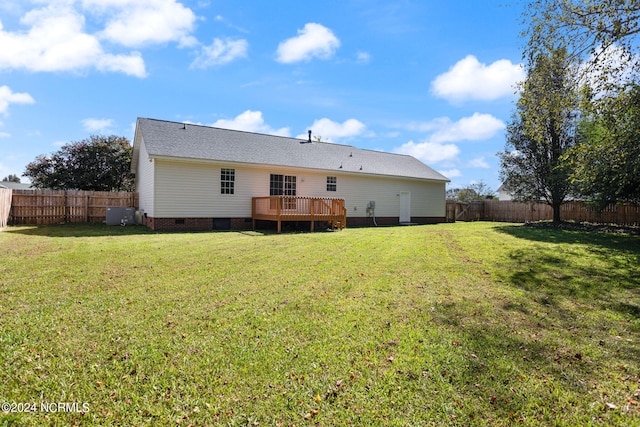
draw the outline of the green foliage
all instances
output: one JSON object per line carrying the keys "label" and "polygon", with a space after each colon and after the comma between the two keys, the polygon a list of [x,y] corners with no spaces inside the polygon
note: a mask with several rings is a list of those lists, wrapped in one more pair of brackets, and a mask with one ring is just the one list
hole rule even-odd
{"label": "green foliage", "polygon": [[615,97],[610,97],[599,103],[600,108],[582,122],[579,128],[579,143],[568,153],[567,158],[574,165],[572,179],[579,193],[595,201],[603,207],[610,203],[621,201],[640,202],[640,145],[638,141],[640,134],[640,86],[634,85]]}
{"label": "green foliage", "polygon": [[35,161],[28,164],[24,175],[30,178],[34,187],[38,188],[87,190],[100,191],[131,191],[133,187],[133,176],[130,171],[132,148],[128,140],[123,137],[113,136],[99,136],[93,135],[88,139],[70,143],[65,145],[58,151],[49,156],[39,155]]}
{"label": "green foliage", "polygon": [[601,206],[620,200],[640,201],[640,149],[637,142],[640,138],[640,92],[636,84],[640,67],[640,59],[637,38],[640,33],[640,2],[633,0],[534,0],[529,2],[524,14],[527,42],[524,54],[530,59],[560,47],[566,51],[570,61],[576,63],[577,79],[583,85],[581,107],[584,116],[577,128],[577,143],[564,157],[571,165],[570,175],[575,194],[595,201]]}
{"label": "green foliage", "polygon": [[18,175],[11,174],[2,179],[2,181],[7,182],[21,183],[20,182],[20,177],[16,176]]}
{"label": "green foliage", "polygon": [[462,202],[466,202],[476,200],[480,200],[480,196],[474,189],[470,188],[462,188],[464,189],[460,189],[457,193],[457,200],[461,201]]}
{"label": "green foliage", "polygon": [[569,192],[569,184],[570,164],[563,155],[575,144],[575,126],[579,101],[572,64],[564,49],[557,49],[545,55],[539,54],[529,67],[526,80],[522,84],[521,95],[511,122],[507,125],[507,140],[505,150],[497,154],[501,161],[501,178],[514,195],[514,199],[523,201],[544,199],[554,210],[554,221],[560,221],[560,206]]}
{"label": "green foliage", "polygon": [[640,4],[635,0],[533,0],[528,2],[524,15],[526,29],[523,35],[527,38],[525,56],[530,59],[542,53],[558,48],[565,48],[572,59],[583,63],[581,69],[584,80],[589,82],[597,92],[609,91],[618,87],[621,82],[627,79],[629,72],[637,71],[640,66],[636,36],[640,33]]}
{"label": "green foliage", "polygon": [[481,200],[493,198],[493,196],[496,194],[482,181],[476,183],[468,185],[467,187],[460,189],[451,189],[447,191],[447,198],[451,200],[455,200],[465,202],[476,200]]}
{"label": "green foliage", "polygon": [[371,425],[550,426],[613,425],[640,426],[638,378],[640,374],[639,237],[540,229],[506,224],[477,222],[425,226],[348,229],[341,232],[285,235],[251,233],[154,233],[145,228],[84,225],[10,228],[0,233],[0,293],[0,395],[5,402],[75,402],[89,404],[89,412],[0,413],[0,420],[22,426],[165,425]]}

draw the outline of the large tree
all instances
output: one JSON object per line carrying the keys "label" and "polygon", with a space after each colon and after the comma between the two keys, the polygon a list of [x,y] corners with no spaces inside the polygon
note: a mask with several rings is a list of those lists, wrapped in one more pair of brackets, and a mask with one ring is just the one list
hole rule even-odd
{"label": "large tree", "polygon": [[471,184],[464,188],[458,188],[447,190],[447,198],[450,200],[454,200],[462,202],[467,202],[475,200],[481,200],[493,198],[495,194],[493,190],[490,189],[488,185],[481,181]]}
{"label": "large tree", "polygon": [[600,92],[614,90],[640,66],[640,58],[638,50],[638,35],[640,35],[640,3],[636,0],[530,0],[524,12],[525,28],[524,35],[527,41],[524,54],[530,59],[557,47],[564,47],[572,59],[582,63],[583,79]]}
{"label": "large tree", "polygon": [[561,48],[552,50],[546,54],[540,54],[533,59],[527,70],[527,77],[521,85],[521,91],[512,120],[507,127],[507,139],[505,150],[497,155],[501,158],[501,178],[513,193],[516,200],[545,200],[553,209],[553,222],[560,222],[560,207],[570,191],[570,163],[564,155],[575,143],[577,112],[579,98],[574,73],[575,69],[565,50]]}
{"label": "large tree", "polygon": [[577,194],[595,201],[601,206],[620,200],[638,201],[640,157],[638,142],[640,138],[640,91],[637,85],[640,66],[640,51],[638,42],[640,35],[640,2],[636,0],[529,0],[525,14],[527,43],[525,49],[525,58],[531,58],[556,46],[564,47],[574,62],[579,63],[579,78],[585,89],[581,107],[585,118],[579,128],[578,143],[568,156],[574,168],[571,178]]}
{"label": "large tree", "polygon": [[20,183],[20,179],[17,175],[11,174],[7,176],[1,181],[8,182]]}
{"label": "large tree", "polygon": [[41,155],[37,157],[35,161],[28,164],[23,175],[29,177],[34,187],[38,188],[87,190],[100,191],[129,191],[133,189],[133,177],[130,171],[132,148],[127,138],[115,136],[102,136],[92,135],[87,139],[66,144],[58,151],[49,156]]}
{"label": "large tree", "polygon": [[568,158],[574,165],[571,177],[579,193],[596,202],[601,207],[622,200],[640,202],[640,87],[634,85],[618,95],[600,103],[600,107],[582,121],[578,133],[578,143],[569,153]]}

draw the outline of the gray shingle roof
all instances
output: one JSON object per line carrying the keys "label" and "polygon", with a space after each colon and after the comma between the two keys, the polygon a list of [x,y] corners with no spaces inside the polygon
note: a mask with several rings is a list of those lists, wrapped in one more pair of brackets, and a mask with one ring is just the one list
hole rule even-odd
{"label": "gray shingle roof", "polygon": [[133,169],[139,154],[139,137],[142,136],[147,151],[151,157],[163,157],[202,160],[215,160],[239,163],[267,165],[335,171],[417,178],[439,181],[449,181],[448,179],[412,156],[359,149],[352,146],[321,142],[310,142],[300,139],[261,134],[145,118],[138,118],[134,146],[134,156]]}
{"label": "gray shingle roof", "polygon": [[32,184],[28,183],[18,183],[5,181],[1,181],[0,184],[0,188],[4,188],[16,190],[22,190],[33,189]]}

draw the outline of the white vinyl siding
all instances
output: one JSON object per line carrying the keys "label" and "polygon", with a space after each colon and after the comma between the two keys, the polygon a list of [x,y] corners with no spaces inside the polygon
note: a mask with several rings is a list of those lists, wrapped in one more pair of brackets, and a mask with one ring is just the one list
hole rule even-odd
{"label": "white vinyl siding", "polygon": [[[445,183],[414,179],[334,173],[325,171],[299,170],[288,168],[276,168],[264,166],[250,166],[209,162],[196,162],[155,159],[155,208],[153,212],[155,217],[181,217],[250,218],[252,197],[269,196],[270,174],[280,174],[296,177],[296,196],[344,198],[348,217],[366,217],[367,203],[371,200],[376,202],[375,216],[380,217],[398,217],[400,206],[400,192],[411,192],[411,217],[445,217]],[[233,197],[220,194],[220,168],[235,169],[235,193]],[[327,191],[327,176],[337,176],[337,191]]]}
{"label": "white vinyl siding", "polygon": [[147,216],[154,217],[154,184],[155,180],[154,171],[154,163],[150,160],[143,141],[141,140],[135,178],[135,184],[136,190],[139,194],[139,209],[147,214]]}
{"label": "white vinyl siding", "polygon": [[380,217],[399,217],[400,209],[400,193],[406,191],[411,193],[411,217],[445,217],[445,182],[434,182],[423,180],[376,176],[346,174],[342,175],[336,174],[339,185],[336,192],[326,190],[326,173],[316,173],[312,174],[305,172],[300,175],[304,177],[304,188],[299,188],[298,195],[304,196],[344,198],[348,217],[367,217],[366,208],[369,201],[376,201],[375,216]]}

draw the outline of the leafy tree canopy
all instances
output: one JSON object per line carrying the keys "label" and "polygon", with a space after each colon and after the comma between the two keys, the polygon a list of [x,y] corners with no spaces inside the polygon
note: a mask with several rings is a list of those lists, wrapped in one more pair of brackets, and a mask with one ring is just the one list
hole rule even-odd
{"label": "leafy tree canopy", "polygon": [[475,200],[481,200],[494,198],[495,193],[483,181],[479,181],[464,188],[451,189],[447,191],[447,198],[451,200],[456,200],[462,202],[467,202]]}
{"label": "leafy tree canopy", "polygon": [[66,144],[58,151],[49,156],[41,155],[27,165],[24,175],[30,178],[34,187],[39,188],[88,190],[97,191],[131,191],[133,187],[133,176],[130,171],[132,148],[128,140],[124,137],[91,135],[88,139]]}
{"label": "leafy tree canopy", "polygon": [[528,40],[524,51],[526,59],[531,60],[540,54],[559,48],[565,48],[572,60],[581,62],[584,82],[597,92],[614,90],[636,73],[640,67],[640,58],[638,54],[638,36],[640,32],[640,3],[636,0],[530,0],[523,16],[526,29],[522,35]]}
{"label": "leafy tree canopy", "polygon": [[7,176],[1,181],[8,182],[20,183],[20,179],[17,175],[11,174]]}
{"label": "leafy tree canopy", "polygon": [[526,29],[523,34],[528,39],[523,55],[530,61],[535,57],[558,48],[565,49],[570,60],[574,65],[582,90],[581,109],[583,117],[578,125],[576,145],[563,156],[571,165],[572,171],[570,175],[574,193],[595,201],[602,207],[611,202],[621,200],[640,201],[640,157],[638,141],[640,137],[640,90],[638,86],[640,66],[640,2],[636,0],[529,0],[524,16]]}
{"label": "leafy tree canopy", "polygon": [[578,193],[596,202],[601,207],[620,200],[640,202],[640,145],[638,141],[640,137],[640,86],[635,85],[616,97],[607,99],[599,110],[582,121],[578,129],[578,144],[567,153],[567,158],[574,165],[571,179]]}
{"label": "leafy tree canopy", "polygon": [[545,54],[539,54],[528,67],[526,80],[522,83],[521,95],[511,122],[507,125],[507,143],[503,152],[497,153],[501,161],[501,177],[506,186],[511,189],[516,200],[545,200],[554,210],[554,221],[560,221],[560,206],[569,193],[569,178],[571,163],[563,156],[575,143],[575,128],[579,98],[571,61],[565,49],[557,49]]}

